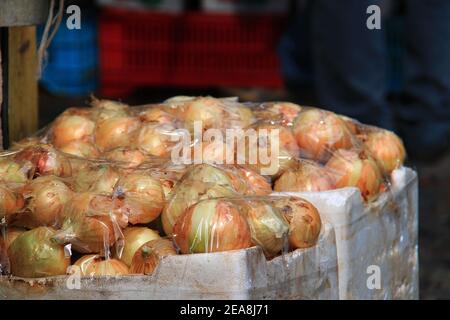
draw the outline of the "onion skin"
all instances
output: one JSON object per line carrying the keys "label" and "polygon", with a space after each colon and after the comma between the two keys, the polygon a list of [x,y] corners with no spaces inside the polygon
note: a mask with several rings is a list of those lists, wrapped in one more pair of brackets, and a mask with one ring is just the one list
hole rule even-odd
{"label": "onion skin", "polygon": [[142,122],[156,123],[165,124],[171,124],[175,122],[176,118],[172,115],[161,108],[159,107],[152,107],[142,111],[139,115],[139,117]]}
{"label": "onion skin", "polygon": [[77,192],[85,192],[89,191],[99,193],[112,194],[117,183],[121,175],[111,166],[101,165],[96,167],[92,166],[86,166],[80,170],[74,178],[74,187]]}
{"label": "onion skin", "polygon": [[6,249],[10,248],[9,247],[16,238],[20,235],[27,231],[26,229],[22,228],[14,227],[10,226],[6,228],[5,233],[2,238],[1,236],[0,239],[0,243],[3,243]]}
{"label": "onion skin", "polygon": [[289,223],[289,242],[291,247],[295,249],[300,248],[306,248],[316,245],[320,232],[322,224],[318,211],[311,203],[301,198],[295,197],[289,197],[287,198],[280,198],[274,202],[274,206],[279,209]]}
{"label": "onion skin", "polygon": [[197,203],[189,208],[184,214],[179,217],[174,227],[174,240],[182,253],[198,253],[217,252],[247,248],[252,245],[251,235],[249,226],[244,216],[239,212],[238,207],[227,200],[209,199]]}
{"label": "onion skin", "polygon": [[134,168],[138,166],[144,162],[146,158],[144,154],[140,151],[136,149],[133,149],[129,147],[124,147],[122,148],[117,148],[109,151],[103,154],[103,158],[107,159],[107,160],[120,163],[120,166],[127,168]]}
{"label": "onion skin", "polygon": [[41,144],[39,145],[26,147],[15,155],[14,160],[19,162],[24,161],[29,161],[33,166],[35,170],[35,176],[46,175],[53,175],[61,177],[68,177],[72,175],[72,169],[71,164],[68,158],[61,153],[56,151],[51,145],[45,144]]}
{"label": "onion skin", "polygon": [[172,125],[157,125],[147,124],[141,128],[137,137],[136,146],[138,148],[145,154],[153,156],[164,157],[168,157],[171,151],[171,147],[174,145],[174,141],[171,141],[172,135],[176,134],[175,129]]}
{"label": "onion skin", "polygon": [[52,127],[52,141],[54,145],[58,148],[67,144],[71,142],[81,140],[88,139],[92,136],[95,127],[95,123],[87,117],[82,115],[70,114],[61,114],[55,121]]}
{"label": "onion skin", "polygon": [[130,274],[140,274],[151,275],[159,264],[160,260],[167,256],[176,255],[177,253],[173,245],[172,241],[165,239],[155,239],[147,242],[140,247],[136,252],[133,257],[130,268]]}
{"label": "onion skin", "polygon": [[67,202],[62,213],[62,225],[61,229],[55,237],[60,243],[71,243],[75,251],[82,253],[103,253],[114,244],[117,239],[122,235],[120,229],[126,226],[128,222],[125,216],[120,212],[118,204],[110,196],[88,193],[78,193]]}
{"label": "onion skin", "polygon": [[99,149],[103,151],[107,151],[119,147],[123,147],[130,146],[133,138],[134,133],[138,130],[140,126],[140,122],[138,118],[130,117],[113,117],[97,122],[95,130],[95,142]]}
{"label": "onion skin", "polygon": [[163,228],[166,235],[172,235],[173,231],[173,227],[178,218],[183,214],[188,207],[201,200],[218,197],[224,197],[235,196],[236,192],[228,186],[225,186],[212,183],[208,183],[200,181],[183,181],[176,185],[172,192],[172,196],[164,208],[161,217]]}
{"label": "onion skin", "polygon": [[242,204],[243,210],[249,224],[253,241],[257,245],[261,246],[267,257],[273,257],[282,251],[284,245],[285,239],[287,239],[289,229],[289,225],[285,219],[276,208],[263,201],[251,201]]}
{"label": "onion skin", "polygon": [[379,194],[382,181],[382,176],[375,160],[364,152],[359,152],[352,150],[344,150],[337,150],[326,166],[332,170],[334,170],[338,176],[336,183],[336,188],[351,187],[355,187],[359,188],[362,196],[365,201],[370,201],[376,198]]}
{"label": "onion skin", "polygon": [[0,184],[0,223],[4,218],[7,223],[14,219],[17,213],[23,209],[24,205],[24,200],[21,195],[14,192],[8,188]]}
{"label": "onion skin", "polygon": [[75,156],[83,158],[93,159],[99,157],[99,152],[95,146],[95,145],[90,142],[81,140],[74,140],[76,141],[72,141],[60,146],[59,150],[65,153]]}
{"label": "onion skin", "polygon": [[244,195],[252,195],[261,196],[268,195],[273,192],[270,184],[265,178],[254,171],[247,169],[243,167],[237,167],[236,170],[238,176],[242,178],[245,183],[245,188]]}
{"label": "onion skin", "polygon": [[92,277],[99,276],[116,276],[125,275],[129,274],[129,269],[124,263],[119,260],[115,259],[105,259],[98,255],[86,255],[75,261],[74,265],[79,267],[81,272],[81,276],[88,276]]}
{"label": "onion skin", "polygon": [[298,168],[286,170],[275,182],[274,187],[274,191],[281,192],[317,192],[335,189],[335,176],[327,169],[315,164],[300,164]]}
{"label": "onion skin", "polygon": [[14,224],[16,225],[28,228],[34,228],[40,226],[50,226],[57,227],[60,223],[60,215],[64,205],[73,195],[72,190],[59,178],[55,176],[43,176],[35,179],[22,188],[22,195],[26,202],[26,209],[23,213],[19,215],[19,221]]}
{"label": "onion skin", "polygon": [[301,152],[302,157],[322,162],[326,162],[334,151],[340,149],[348,149],[353,146],[352,135],[344,121],[334,113],[317,109],[310,109],[300,113],[294,123],[294,135]]}
{"label": "onion skin", "polygon": [[203,130],[206,130],[210,128],[219,128],[224,120],[226,114],[224,108],[221,104],[220,100],[212,97],[200,97],[190,100],[185,103],[184,121],[186,126],[189,131],[193,132],[194,126],[194,122],[201,121]]}
{"label": "onion skin", "polygon": [[33,167],[31,163],[27,161],[27,162],[20,163],[13,161],[9,159],[5,159],[0,161],[0,181],[8,183],[17,183],[19,184],[27,182],[32,175]]}
{"label": "onion skin", "polygon": [[129,107],[128,105],[118,101],[116,101],[105,99],[98,99],[94,97],[90,97],[92,98],[90,104],[94,109],[100,109],[114,111],[126,111],[130,108]]}
{"label": "onion skin", "polygon": [[[128,266],[130,266],[132,262],[133,257],[140,247],[147,242],[153,240],[160,239],[159,234],[155,231],[151,229],[144,227],[128,227],[123,230],[124,240],[124,244],[122,252],[120,257],[115,256]],[[117,252],[119,248],[116,248],[116,254]]]}
{"label": "onion skin", "polygon": [[364,144],[370,154],[377,162],[383,174],[388,175],[394,170],[402,166],[406,156],[405,148],[402,141],[395,133],[385,130],[376,130],[378,131],[369,132],[364,139]]}
{"label": "onion skin", "polygon": [[10,261],[12,274],[19,277],[30,278],[46,277],[65,274],[70,264],[70,257],[65,255],[64,249],[63,245],[58,244],[51,239],[55,234],[55,230],[48,227],[39,227],[23,233],[16,238],[11,244],[8,250],[8,254]]}
{"label": "onion skin", "polygon": [[296,104],[288,102],[268,102],[270,103],[265,103],[261,105],[261,110],[257,109],[256,116],[260,119],[273,121],[273,120],[277,121],[281,121],[281,124],[291,126],[294,120],[302,109],[302,107]]}
{"label": "onion skin", "polygon": [[164,192],[161,185],[160,181],[148,175],[140,173],[131,173],[121,178],[117,183],[115,190],[115,194],[119,194],[123,199],[123,204],[121,208],[121,211],[128,216],[128,219],[131,224],[148,223],[156,219],[160,214],[165,204]]}
{"label": "onion skin", "polygon": [[298,156],[300,150],[297,144],[297,142],[290,128],[279,125],[267,123],[262,123],[257,126],[256,130],[266,129],[268,134],[273,130],[279,130],[279,146],[287,150],[290,154],[294,156]]}

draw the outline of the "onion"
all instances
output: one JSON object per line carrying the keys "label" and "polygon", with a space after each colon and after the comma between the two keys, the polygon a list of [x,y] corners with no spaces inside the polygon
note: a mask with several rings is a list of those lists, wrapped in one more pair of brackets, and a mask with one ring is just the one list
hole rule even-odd
{"label": "onion", "polygon": [[356,120],[346,116],[342,115],[338,115],[344,122],[346,125],[351,134],[356,135],[360,133],[361,129],[361,124]]}
{"label": "onion", "polygon": [[134,117],[114,117],[99,121],[98,120],[95,130],[95,143],[101,150],[106,151],[119,147],[123,147],[130,146],[132,142],[133,138],[133,134],[139,129],[140,123],[139,119]]}
{"label": "onion", "polygon": [[171,152],[171,148],[175,142],[171,140],[172,136],[176,135],[175,128],[171,124],[159,125],[147,124],[140,129],[136,142],[136,146],[144,153],[149,155],[161,157],[165,157],[169,156]]}
{"label": "onion", "polygon": [[188,100],[185,104],[184,120],[186,126],[189,131],[193,132],[194,126],[194,122],[201,121],[203,130],[206,130],[210,128],[216,128],[220,127],[223,122],[225,118],[225,112],[224,108],[221,104],[220,100],[212,97],[199,97],[193,100]]}
{"label": "onion", "polygon": [[0,180],[7,183],[23,183],[27,182],[29,178],[33,175],[32,170],[33,172],[33,165],[27,161],[20,163],[14,161],[9,159],[5,159],[0,161]]}
{"label": "onion", "polygon": [[146,122],[150,122],[162,124],[170,124],[175,123],[176,119],[177,120],[174,116],[167,112],[161,107],[150,107],[138,114],[141,121]]}
{"label": "onion", "polygon": [[81,253],[103,253],[108,251],[109,249],[122,234],[120,229],[126,226],[128,222],[125,216],[119,212],[120,207],[111,197],[92,193],[78,193],[67,202],[62,213],[63,221],[61,231],[54,237],[61,243],[65,243],[70,242],[75,250]]}
{"label": "onion", "polygon": [[78,174],[74,178],[74,186],[76,191],[79,192],[89,191],[97,193],[101,193],[112,194],[117,183],[120,177],[119,173],[111,166],[105,165],[101,165],[96,167],[87,166],[79,170]]}
{"label": "onion", "polygon": [[329,169],[321,167],[320,165],[304,161],[300,163],[299,167],[296,169],[290,169],[285,171],[275,182],[274,187],[274,191],[281,192],[300,192],[311,191],[315,192],[335,189],[335,176]]}
{"label": "onion", "polygon": [[54,145],[58,148],[67,144],[74,141],[84,140],[88,139],[92,136],[95,127],[95,123],[87,117],[83,115],[71,114],[64,114],[64,113],[56,119],[51,128],[52,132],[52,141]]}
{"label": "onion", "polygon": [[268,103],[261,104],[261,109],[256,109],[255,113],[259,119],[268,120],[272,121],[275,120],[281,120],[282,125],[291,125],[298,114],[302,109],[302,107],[296,104],[288,102],[272,102]]}
{"label": "onion", "polygon": [[120,211],[128,216],[129,223],[133,224],[142,223],[148,223],[156,219],[160,215],[165,203],[164,193],[160,181],[150,176],[140,173],[132,173],[123,177],[119,180],[115,189],[115,195],[123,196],[124,200]]}
{"label": "onion", "polygon": [[252,124],[255,120],[253,113],[251,109],[251,108],[240,105],[237,108],[237,113],[239,121],[238,126],[243,128],[247,127]]}
{"label": "onion", "polygon": [[128,227],[123,230],[124,241],[123,248],[116,247],[116,258],[120,259],[123,262],[128,266],[130,266],[134,255],[139,248],[145,243],[152,240],[160,239],[159,234],[155,231],[146,227]]}
{"label": "onion", "polygon": [[50,226],[57,227],[60,222],[60,215],[64,205],[72,196],[73,194],[72,190],[59,178],[54,176],[42,176],[33,180],[22,189],[22,194],[26,202],[26,211],[19,215],[19,220],[14,224],[22,227],[31,228],[39,226]]}
{"label": "onion", "polygon": [[244,216],[239,212],[238,207],[229,201],[218,199],[209,199],[197,203],[189,208],[184,214],[179,217],[174,227],[174,240],[176,244],[180,249],[182,253],[196,253],[215,252],[247,248],[252,245],[250,229]]}
{"label": "onion", "polygon": [[229,172],[218,167],[208,164],[199,164],[191,167],[185,174],[182,178],[183,181],[198,181],[226,186],[235,189],[239,189],[242,182],[234,180],[232,176],[231,177]]}
{"label": "onion", "polygon": [[0,242],[4,244],[6,250],[7,250],[16,238],[28,230],[24,229],[25,228],[13,227],[11,226],[6,228],[4,233],[3,237],[0,237]]}
{"label": "onion", "polygon": [[65,153],[79,157],[86,158],[96,158],[99,156],[99,152],[95,146],[95,145],[90,142],[81,140],[75,140],[63,145],[59,147],[59,150]]}
{"label": "onion", "polygon": [[348,149],[352,147],[352,135],[344,121],[334,113],[317,109],[310,109],[301,112],[294,122],[294,134],[301,152],[301,156],[306,158],[315,160],[321,162],[327,161],[335,150],[340,149]]}
{"label": "onion", "polygon": [[14,160],[19,162],[22,161],[28,161],[32,164],[35,169],[35,175],[53,175],[62,177],[66,177],[71,176],[72,172],[71,164],[68,158],[61,153],[56,151],[51,145],[47,144],[40,144],[42,145],[30,146],[25,148],[19,152],[15,155]]}
{"label": "onion", "polygon": [[316,208],[309,202],[301,198],[295,197],[286,197],[274,201],[274,206],[279,209],[289,223],[289,242],[292,248],[305,248],[310,247],[316,244],[321,230],[321,221],[320,216]]}
{"label": "onion", "polygon": [[174,187],[171,198],[165,206],[161,216],[162,223],[164,231],[167,235],[171,235],[173,231],[173,227],[178,218],[182,215],[187,208],[200,200],[218,197],[236,196],[236,192],[231,188],[229,186],[199,181],[193,181],[185,180],[187,181],[182,181]]}
{"label": "onion", "polygon": [[245,183],[245,189],[244,194],[249,195],[259,195],[257,196],[269,195],[272,191],[271,185],[265,178],[254,171],[247,169],[243,167],[238,167],[235,169],[238,176],[242,178]]}
{"label": "onion", "polygon": [[151,275],[159,264],[160,260],[167,256],[176,255],[177,253],[173,245],[172,241],[165,239],[158,239],[156,240],[152,240],[147,242],[140,247],[134,255],[132,260],[130,269],[130,273],[135,274],[140,274]]}
{"label": "onion", "polygon": [[241,203],[251,230],[253,242],[262,247],[263,250],[268,257],[272,257],[281,252],[288,235],[289,226],[285,219],[278,211],[278,210],[269,204],[263,201],[248,201]]}
{"label": "onion", "polygon": [[129,273],[128,267],[122,262],[120,260],[107,258],[108,259],[104,259],[101,255],[86,255],[75,261],[74,265],[79,267],[81,272],[81,276],[88,276],[92,277],[97,276],[114,276],[125,275]]}
{"label": "onion", "polygon": [[3,220],[8,223],[9,221],[13,219],[16,214],[23,208],[24,204],[23,197],[19,194],[14,193],[14,192],[5,186],[0,185],[0,224],[5,222]]}
{"label": "onion", "polygon": [[127,111],[129,107],[128,105],[118,101],[109,100],[105,99],[98,99],[94,97],[92,97],[90,104],[95,109],[99,109],[115,111]]}
{"label": "onion", "polygon": [[21,277],[30,278],[45,277],[59,275],[64,275],[70,263],[70,257],[65,255],[64,247],[51,239],[55,234],[55,230],[48,227],[39,227],[23,233],[16,238],[11,244],[8,250],[8,254],[10,261],[12,274]]}
{"label": "onion", "polygon": [[165,199],[168,199],[171,192],[174,186],[174,181],[172,180],[164,179],[160,179],[160,182],[164,193]]}
{"label": "onion", "polygon": [[300,150],[297,144],[297,142],[290,128],[279,125],[267,123],[262,123],[256,126],[256,130],[266,129],[268,134],[270,134],[272,130],[279,130],[279,146],[285,149],[293,156],[298,156]]}
{"label": "onion", "polygon": [[117,148],[109,151],[103,154],[103,157],[107,160],[120,163],[120,165],[126,168],[134,168],[138,166],[144,162],[146,158],[144,154],[140,151],[136,149],[133,149],[129,147],[125,147],[121,148]]}
{"label": "onion", "polygon": [[357,152],[353,150],[346,150],[342,149],[336,151],[332,158],[327,162],[327,167],[335,171],[339,175],[336,182],[336,188],[351,187],[358,187],[364,200],[369,201],[377,197],[378,193],[379,193],[382,180],[382,176],[376,163],[371,157],[364,152]]}
{"label": "onion", "polygon": [[377,162],[380,168],[384,174],[388,175],[395,169],[402,165],[406,156],[406,152],[402,141],[395,133],[385,130],[376,130],[368,133],[364,138],[364,144],[371,155]]}

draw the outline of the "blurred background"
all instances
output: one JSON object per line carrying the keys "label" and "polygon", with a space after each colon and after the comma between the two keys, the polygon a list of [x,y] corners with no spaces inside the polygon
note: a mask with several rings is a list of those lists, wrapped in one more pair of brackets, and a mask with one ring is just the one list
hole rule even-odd
{"label": "blurred background", "polygon": [[[172,0],[99,0],[95,1],[65,1],[65,7],[75,4],[81,9],[81,29],[69,29],[66,24],[67,13],[45,56],[39,88],[39,127],[43,127],[68,107],[86,105],[90,95],[120,100],[133,105],[160,101],[174,95],[238,96],[242,100],[260,101],[285,100],[332,110],[360,120],[396,131],[404,139],[409,155],[408,164],[420,172],[420,294],[423,299],[450,298],[450,214],[449,210],[450,186],[450,97],[450,1],[396,0],[297,0],[202,0],[194,1]],[[369,29],[366,24],[368,18],[367,7],[375,3],[381,10],[381,29]],[[37,28],[38,43],[44,31],[44,24]]]}

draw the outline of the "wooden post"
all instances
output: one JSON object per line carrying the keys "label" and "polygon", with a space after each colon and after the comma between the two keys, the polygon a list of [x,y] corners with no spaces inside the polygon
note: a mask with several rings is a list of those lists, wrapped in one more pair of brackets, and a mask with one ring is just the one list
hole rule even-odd
{"label": "wooden post", "polygon": [[8,130],[10,143],[19,140],[24,137],[33,134],[38,129],[38,87],[36,73],[37,58],[36,53],[36,27],[32,26],[25,26],[23,27],[10,27],[8,30],[8,76],[4,75],[3,81],[8,81],[8,114],[9,126]]}

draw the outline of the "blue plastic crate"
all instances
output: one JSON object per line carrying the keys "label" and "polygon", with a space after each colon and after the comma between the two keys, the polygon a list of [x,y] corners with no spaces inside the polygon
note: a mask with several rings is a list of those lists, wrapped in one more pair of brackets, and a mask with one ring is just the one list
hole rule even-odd
{"label": "blue plastic crate", "polygon": [[[55,94],[79,96],[88,94],[96,90],[98,83],[98,55],[97,24],[94,16],[82,16],[81,29],[76,29],[72,30],[68,29],[63,21],[48,50],[48,58],[45,64],[40,81],[41,85],[49,91]],[[38,40],[40,41],[44,27],[40,26],[38,29]]]}

